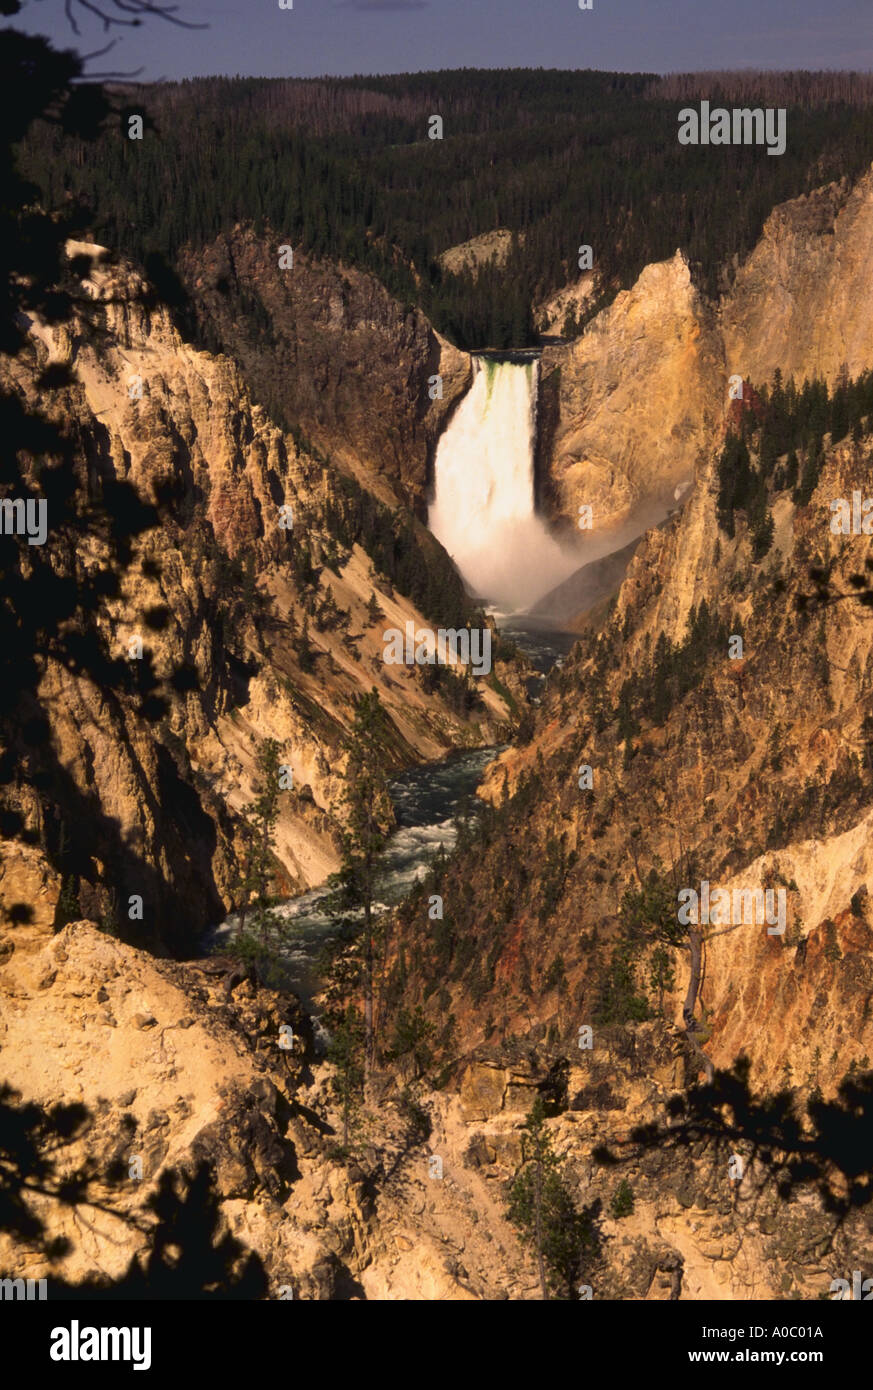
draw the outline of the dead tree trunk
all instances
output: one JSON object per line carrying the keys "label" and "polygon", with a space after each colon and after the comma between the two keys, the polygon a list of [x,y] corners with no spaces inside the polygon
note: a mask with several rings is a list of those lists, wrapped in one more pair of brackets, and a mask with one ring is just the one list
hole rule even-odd
{"label": "dead tree trunk", "polygon": [[694,1013],[700,989],[703,954],[703,938],[699,929],[692,926],[689,930],[689,940],[691,956],[689,984],[683,1009],[683,1019],[687,1041],[704,1068],[707,1081],[711,1082],[713,1078],[713,1064],[703,1051],[696,1039],[697,1025]]}

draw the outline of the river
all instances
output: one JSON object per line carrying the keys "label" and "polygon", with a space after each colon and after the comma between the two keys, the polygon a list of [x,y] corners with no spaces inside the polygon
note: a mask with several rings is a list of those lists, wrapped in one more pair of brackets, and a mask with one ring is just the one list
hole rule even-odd
{"label": "river", "polygon": [[[503,750],[499,746],[452,753],[441,760],[409,769],[389,783],[397,825],[382,855],[383,872],[379,888],[380,901],[387,907],[401,902],[441,849],[450,854],[457,840],[456,814],[462,801],[467,800],[472,816],[478,811],[475,792],[489,763]],[[312,1013],[314,996],[320,988],[319,960],[325,948],[338,939],[342,930],[335,915],[327,911],[328,890],[321,886],[289,900],[275,909],[291,930],[282,953],[287,969],[286,984]],[[501,633],[520,647],[540,675],[530,679],[529,692],[534,699],[548,669],[560,662],[574,641],[574,635],[552,629],[546,624],[522,617],[501,622]],[[237,918],[230,917],[209,935],[208,949],[219,949],[235,931]]]}
{"label": "river", "polygon": [[[467,798],[473,815],[476,811],[475,791],[489,762],[502,750],[498,746],[454,753],[439,761],[409,769],[389,784],[397,825],[381,857],[383,871],[379,883],[380,902],[388,907],[400,903],[442,848],[448,854],[457,840],[455,814],[462,800]],[[328,889],[319,887],[283,903],[275,910],[290,928],[288,942],[282,952],[287,968],[287,984],[308,1008],[319,987],[318,959],[326,946],[337,939],[341,932],[334,914],[327,912]],[[211,934],[210,947],[216,949],[235,932],[237,919],[232,916]]]}

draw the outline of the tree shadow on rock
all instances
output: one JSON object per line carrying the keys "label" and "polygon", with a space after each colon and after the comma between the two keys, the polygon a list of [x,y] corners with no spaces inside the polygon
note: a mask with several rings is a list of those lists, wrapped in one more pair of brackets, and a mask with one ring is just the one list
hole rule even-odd
{"label": "tree shadow on rock", "polygon": [[809,1100],[803,1115],[793,1092],[786,1088],[770,1096],[755,1097],[749,1084],[750,1060],[741,1055],[729,1069],[715,1071],[712,1081],[675,1096],[666,1103],[666,1120],[635,1128],[627,1141],[593,1150],[595,1161],[610,1165],[639,1161],[646,1153],[705,1154],[727,1173],[729,1160],[739,1149],[759,1177],[755,1195],[773,1190],[783,1201],[804,1190],[816,1191],[826,1212],[833,1218],[831,1240],[851,1215],[873,1203],[873,1072],[845,1076],[833,1101]]}
{"label": "tree shadow on rock", "polygon": [[[47,1111],[34,1102],[22,1102],[20,1096],[6,1085],[0,1087],[0,1229],[13,1235],[30,1253],[36,1248],[50,1263],[67,1257],[74,1246],[68,1237],[52,1237],[43,1216],[35,1209],[34,1199],[48,1199],[71,1212],[85,1206],[116,1217],[148,1242],[148,1254],[134,1256],[121,1279],[93,1278],[76,1283],[48,1276],[52,1299],[169,1300],[231,1299],[258,1300],[268,1296],[268,1280],[261,1258],[224,1228],[212,1165],[202,1161],[192,1175],[170,1169],[161,1174],[157,1190],[137,1214],[124,1213],[92,1194],[95,1186],[117,1184],[124,1167],[115,1163],[110,1174],[100,1171],[95,1160],[87,1160],[70,1171],[61,1171],[60,1159],[67,1146],[83,1137],[93,1117],[84,1104],[58,1105]],[[0,1278],[20,1278],[20,1271],[0,1271]]]}

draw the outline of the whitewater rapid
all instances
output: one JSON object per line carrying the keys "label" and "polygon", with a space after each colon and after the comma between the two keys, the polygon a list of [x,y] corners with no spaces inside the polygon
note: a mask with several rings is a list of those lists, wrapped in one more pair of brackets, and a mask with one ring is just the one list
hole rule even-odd
{"label": "whitewater rapid", "polygon": [[[467,803],[469,815],[476,817],[481,807],[474,794],[488,764],[506,745],[454,753],[438,761],[411,768],[391,781],[389,789],[394,807],[397,827],[379,858],[376,877],[377,907],[380,911],[403,901],[441,851],[450,855],[459,837],[455,816],[462,801]],[[361,912],[338,910],[331,900],[330,888],[322,885],[287,901],[273,909],[288,931],[288,939],[281,949],[285,986],[297,994],[309,1012],[314,1011],[314,997],[322,985],[321,955],[325,947],[345,934],[343,919],[360,922]],[[239,917],[235,913],[205,935],[204,950],[221,949],[238,932]]]}
{"label": "whitewater rapid", "polygon": [[438,444],[434,468],[435,491],[428,518],[429,528],[452,556],[471,592],[488,604],[509,612],[524,610],[569,576],[581,563],[578,549],[560,546],[534,510],[534,462],[539,361],[522,363],[473,357],[474,381]]}

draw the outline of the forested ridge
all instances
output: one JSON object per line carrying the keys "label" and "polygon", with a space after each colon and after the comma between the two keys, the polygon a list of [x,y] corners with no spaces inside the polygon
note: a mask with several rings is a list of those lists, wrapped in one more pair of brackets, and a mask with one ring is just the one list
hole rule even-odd
{"label": "forested ridge", "polygon": [[[30,131],[21,152],[24,166],[52,208],[78,201],[89,207],[94,238],[143,263],[156,253],[172,263],[183,245],[202,245],[233,224],[246,221],[313,256],[330,257],[375,273],[401,301],[419,304],[439,330],[463,348],[521,346],[533,340],[532,305],[577,276],[578,246],[589,243],[607,293],[629,285],[646,264],[685,250],[700,288],[714,298],[727,286],[734,260],[751,250],[773,205],[841,177],[855,178],[873,159],[873,111],[869,78],[842,74],[716,74],[659,79],[653,75],[531,70],[461,70],[374,78],[299,80],[209,78],[126,90],[122,121],[90,144],[47,124]],[[677,143],[678,106],[700,98],[765,105],[788,101],[788,140],[785,155],[771,158],[762,146],[687,147]],[[436,259],[445,249],[500,226],[518,234],[505,266],[487,268],[474,277],[442,271]],[[127,139],[127,115],[147,111],[152,121],[140,141]],[[444,139],[428,139],[430,116],[443,117]]]}

